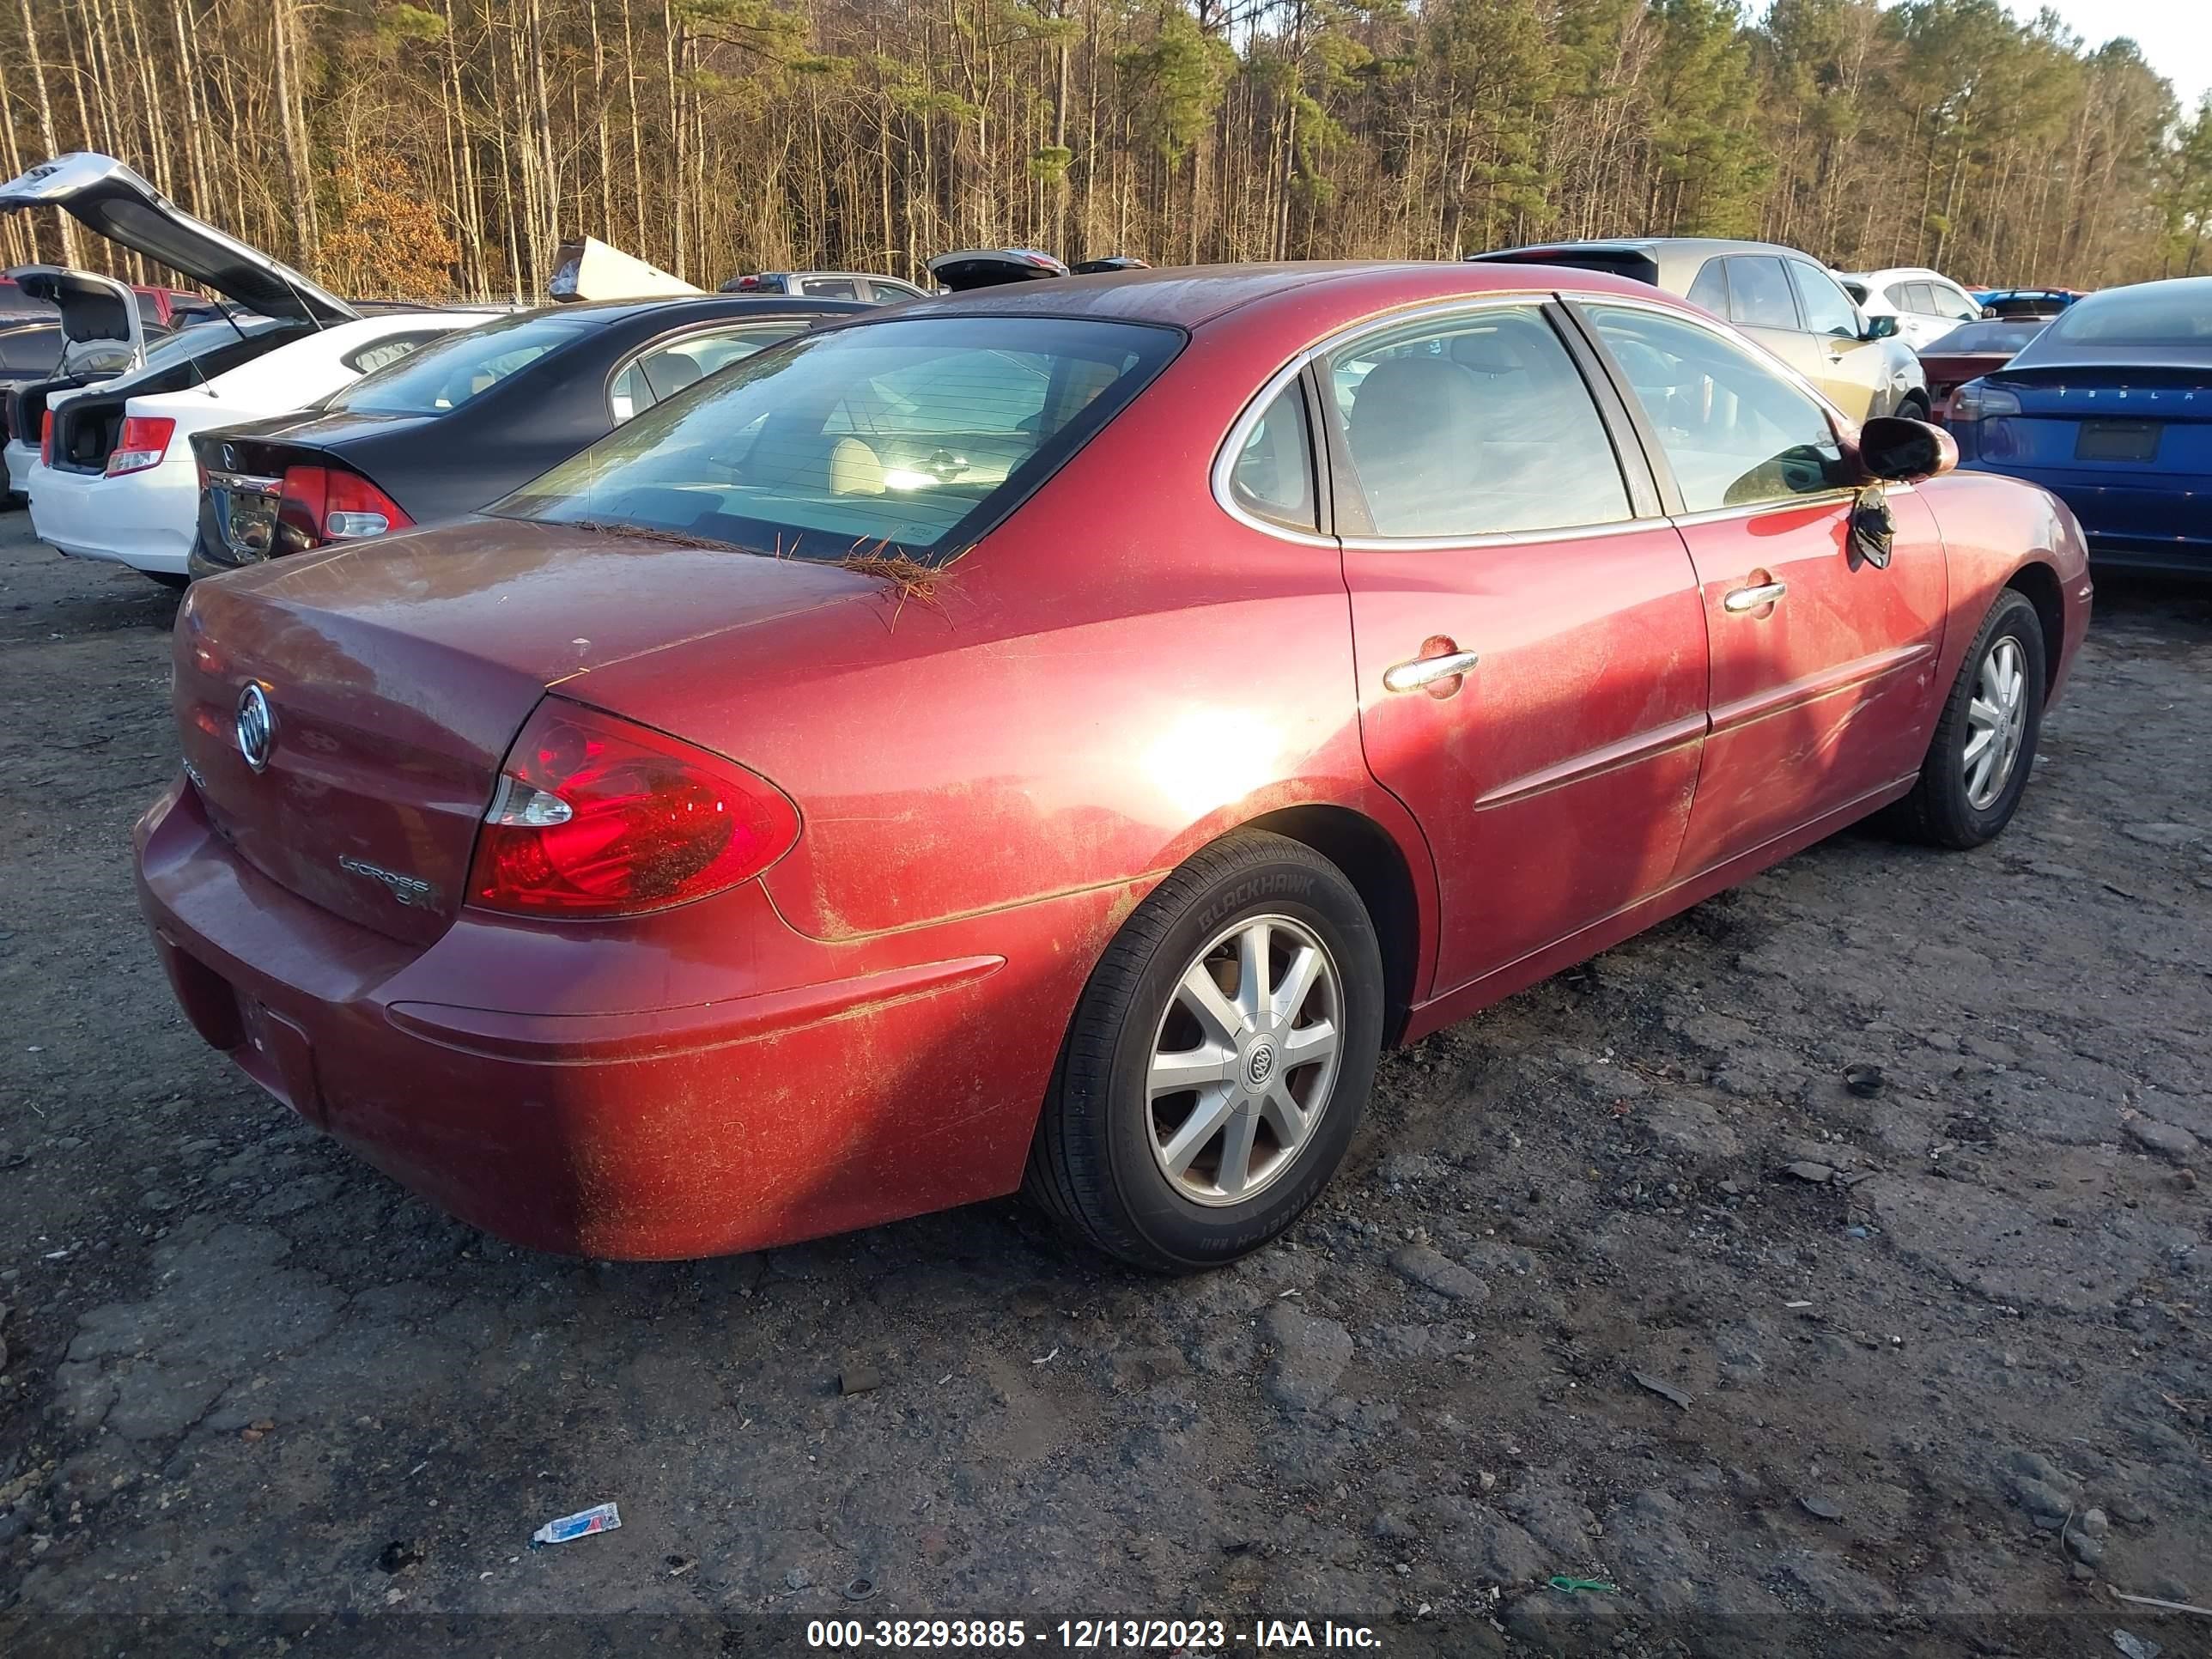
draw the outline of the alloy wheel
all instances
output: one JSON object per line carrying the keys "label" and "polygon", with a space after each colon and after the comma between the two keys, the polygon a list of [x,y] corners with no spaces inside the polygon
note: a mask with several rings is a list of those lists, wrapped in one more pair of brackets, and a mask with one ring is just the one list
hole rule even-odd
{"label": "alloy wheel", "polygon": [[2018,760],[2027,729],[2028,702],[2024,654],[2018,641],[2008,634],[1999,635],[1983,659],[1966,713],[1967,735],[1961,760],[1968,802],[1978,811],[1987,811],[2003,792]]}
{"label": "alloy wheel", "polygon": [[1327,1111],[1338,1078],[1344,1020],[1342,977],[1325,944],[1304,925],[1285,915],[1271,915],[1242,920],[1219,933],[1185,966],[1156,1032],[1146,1073],[1149,1142],[1159,1169],[1181,1196],[1208,1207],[1242,1203],[1265,1190],[1291,1169]]}

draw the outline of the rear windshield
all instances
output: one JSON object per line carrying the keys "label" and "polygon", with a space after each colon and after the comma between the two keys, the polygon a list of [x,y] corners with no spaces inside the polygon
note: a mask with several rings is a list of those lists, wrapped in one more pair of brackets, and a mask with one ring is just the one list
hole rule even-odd
{"label": "rear windshield", "polygon": [[1024,497],[1134,397],[1182,344],[1179,331],[1130,323],[1048,318],[941,317],[892,320],[805,336],[767,350],[666,400],[492,508],[509,517],[633,526],[825,560],[878,548],[928,561],[957,553]]}
{"label": "rear windshield", "polygon": [[595,325],[580,317],[526,313],[457,333],[425,345],[393,364],[368,374],[328,402],[327,408],[368,413],[436,416],[460,407],[509,375],[591,331]]}
{"label": "rear windshield", "polygon": [[1966,355],[1986,355],[2019,351],[2045,329],[2043,320],[1985,320],[1963,325],[1923,349],[1922,356]]}
{"label": "rear windshield", "polygon": [[2170,283],[2154,283],[2089,295],[2064,310],[2051,323],[2038,343],[2045,347],[2198,345],[2212,343],[2212,279],[2197,279]]}

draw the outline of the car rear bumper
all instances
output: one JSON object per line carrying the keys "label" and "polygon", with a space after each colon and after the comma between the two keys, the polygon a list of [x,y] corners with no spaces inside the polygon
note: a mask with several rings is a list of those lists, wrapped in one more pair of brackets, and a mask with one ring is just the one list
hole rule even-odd
{"label": "car rear bumper", "polygon": [[39,451],[37,444],[11,440],[3,447],[6,473],[5,486],[9,494],[27,495],[31,471],[37,462]]}
{"label": "car rear bumper", "polygon": [[2100,567],[2212,574],[2212,474],[2163,474],[2142,482],[2113,482],[2112,476],[2072,469],[2006,467],[1982,459],[1974,464],[1977,470],[1999,473],[2039,484],[2063,500],[2081,524],[2092,562]]}
{"label": "car rear bumper", "polygon": [[[651,990],[670,1005],[637,1010],[623,983],[593,984],[603,947],[573,932],[552,944],[566,967],[552,982],[515,969],[547,939],[520,924],[469,911],[428,949],[386,938],[301,900],[241,860],[212,830],[191,785],[179,780],[136,826],[139,899],[177,998],[197,1030],[276,1097],[424,1197],[465,1221],[530,1248],[620,1259],[679,1259],[759,1249],[1001,1194],[1016,1188],[1079,978],[1041,948],[1008,958],[976,949],[977,932],[964,923],[839,946],[802,939],[781,921],[757,883],[702,903],[737,969],[702,964],[672,949]],[[527,1000],[518,987],[550,984],[567,1005],[558,1012],[465,1006],[464,1001]],[[1010,915],[1061,908],[1060,927],[1084,909],[1059,900]],[[595,994],[611,1012],[576,1012]]]}
{"label": "car rear bumper", "polygon": [[149,574],[185,574],[198,497],[197,477],[192,465],[167,463],[116,478],[45,467],[40,473],[31,509],[33,532],[39,538],[74,556],[118,562]]}

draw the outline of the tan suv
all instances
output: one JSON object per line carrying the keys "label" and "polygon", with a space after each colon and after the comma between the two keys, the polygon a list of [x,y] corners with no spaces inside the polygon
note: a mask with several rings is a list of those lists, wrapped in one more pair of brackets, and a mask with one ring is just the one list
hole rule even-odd
{"label": "tan suv", "polygon": [[1570,242],[1528,246],[1471,256],[1474,261],[1535,264],[1605,271],[1639,280],[1684,297],[1731,323],[1795,368],[1855,422],[1892,413],[1926,420],[1932,407],[1917,356],[1899,337],[1895,316],[1864,316],[1832,274],[1808,255],[1779,245],[1717,239],[1659,238]]}

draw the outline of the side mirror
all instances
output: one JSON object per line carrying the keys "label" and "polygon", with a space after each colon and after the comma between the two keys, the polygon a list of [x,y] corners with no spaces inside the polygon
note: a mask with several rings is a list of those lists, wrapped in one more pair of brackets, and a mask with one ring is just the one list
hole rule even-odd
{"label": "side mirror", "polygon": [[1998,319],[2001,315],[1995,306],[1985,304],[1980,307],[1979,314],[1980,319],[1990,320]]}
{"label": "side mirror", "polygon": [[1858,471],[1866,483],[1916,483],[1954,470],[1959,462],[1958,443],[1948,431],[1924,422],[1898,416],[1875,416],[1867,421],[1860,428],[1855,446]]}
{"label": "side mirror", "polygon": [[1894,314],[1883,313],[1868,318],[1865,331],[1862,337],[1863,340],[1871,342],[1896,337],[1899,332],[1899,320]]}

